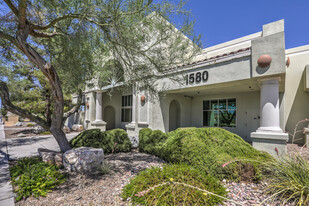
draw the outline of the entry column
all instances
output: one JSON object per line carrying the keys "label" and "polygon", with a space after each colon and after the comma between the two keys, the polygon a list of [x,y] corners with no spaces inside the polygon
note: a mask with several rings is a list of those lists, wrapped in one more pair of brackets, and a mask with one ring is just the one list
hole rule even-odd
{"label": "entry column", "polygon": [[260,91],[260,126],[256,132],[251,132],[252,145],[257,149],[265,151],[276,157],[277,157],[287,152],[286,142],[288,141],[288,134],[284,133],[280,127],[280,122],[279,99],[279,87],[280,77],[273,77],[259,80],[261,90]]}
{"label": "entry column", "polygon": [[102,116],[103,116],[102,109],[102,91],[96,91],[96,117],[95,122],[94,120],[91,124],[92,127],[101,129],[101,131],[105,131],[106,129],[106,122],[104,122]]}

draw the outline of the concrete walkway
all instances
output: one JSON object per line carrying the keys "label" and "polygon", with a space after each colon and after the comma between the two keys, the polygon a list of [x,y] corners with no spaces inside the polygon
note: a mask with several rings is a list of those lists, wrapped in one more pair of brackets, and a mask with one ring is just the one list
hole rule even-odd
{"label": "concrete walkway", "polygon": [[[21,138],[7,139],[7,147],[9,156],[9,160],[13,160],[18,159],[24,157],[35,156],[39,155],[37,151],[39,147],[40,148],[45,148],[51,150],[60,151],[59,147],[55,139],[52,135],[42,135],[44,136],[25,137]],[[68,140],[70,140],[79,134],[78,132],[74,132],[66,135]]]}
{"label": "concrete walkway", "polygon": [[14,196],[12,188],[10,181],[10,177],[8,160],[7,143],[5,139],[4,126],[2,122],[0,122],[0,206],[14,206]]}

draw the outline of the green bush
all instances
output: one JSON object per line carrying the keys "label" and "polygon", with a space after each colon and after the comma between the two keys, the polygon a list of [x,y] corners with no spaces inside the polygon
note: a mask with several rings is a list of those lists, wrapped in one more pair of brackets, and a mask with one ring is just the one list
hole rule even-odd
{"label": "green bush", "polygon": [[[171,163],[185,163],[193,166],[207,173],[220,179],[227,179],[237,181],[242,180],[246,181],[255,180],[259,180],[262,176],[263,163],[274,159],[266,153],[257,150],[247,143],[239,136],[221,128],[180,128],[176,130],[168,133],[166,141],[162,141],[156,148],[158,149],[155,153],[157,156]],[[144,144],[147,135],[150,137],[152,133],[148,130],[142,134],[142,144]],[[142,146],[144,152],[149,152],[145,150],[145,146]],[[230,162],[230,164],[224,164]]]}
{"label": "green bush", "polygon": [[291,200],[295,201],[297,205],[308,205],[309,201],[309,163],[299,155],[292,157],[287,156],[283,157],[276,161],[268,164],[268,168],[270,172],[269,181],[267,190],[272,196],[273,200],[279,199],[284,206],[287,202],[287,201]]}
{"label": "green bush", "polygon": [[89,129],[91,130],[86,130],[75,137],[71,140],[70,139],[70,143],[73,148],[80,147],[87,147],[102,148],[104,149],[104,153],[107,154],[117,152],[127,152],[131,151],[132,144],[131,143],[126,132],[127,131],[125,131],[121,129],[116,129],[105,132],[101,132],[100,129]]}
{"label": "green bush", "polygon": [[[123,189],[122,196],[124,199],[131,198],[133,204],[148,205],[215,205],[223,202],[222,198],[212,195],[206,193],[206,191],[225,197],[227,193],[222,185],[215,179],[196,169],[191,166],[183,165],[167,165],[162,168],[164,169],[156,168],[152,168],[142,172],[131,180],[129,184]],[[193,186],[197,188],[189,187]]]}
{"label": "green bush", "polygon": [[132,147],[132,144],[130,140],[126,131],[122,129],[114,129],[106,132],[107,136],[109,136],[109,139],[112,141],[113,145],[111,153],[112,152],[130,152]]}
{"label": "green bush", "polygon": [[17,195],[16,197],[16,201],[27,198],[27,197],[32,196],[36,197],[42,196],[46,196],[47,193],[51,191],[51,189],[66,181],[64,175],[59,172],[57,166],[48,164],[43,162],[37,157],[27,157],[18,161],[16,165],[10,168],[11,179],[14,187],[14,191]]}
{"label": "green bush", "polygon": [[34,127],[35,125],[31,123],[29,123],[25,126],[28,127]]}
{"label": "green bush", "polygon": [[156,130],[152,131],[152,130],[148,128],[144,128],[140,130],[139,135],[139,151],[142,152],[146,152],[146,153],[158,156],[160,156],[160,153],[162,149],[162,145],[165,141],[167,139],[167,135],[161,131],[160,130]]}

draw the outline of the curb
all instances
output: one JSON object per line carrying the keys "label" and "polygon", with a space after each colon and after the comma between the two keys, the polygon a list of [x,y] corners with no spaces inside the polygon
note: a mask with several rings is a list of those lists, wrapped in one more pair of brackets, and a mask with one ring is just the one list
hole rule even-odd
{"label": "curb", "polygon": [[14,195],[10,179],[9,165],[7,149],[7,143],[5,139],[4,126],[1,122],[0,125],[0,206],[13,206],[15,205],[14,200]]}

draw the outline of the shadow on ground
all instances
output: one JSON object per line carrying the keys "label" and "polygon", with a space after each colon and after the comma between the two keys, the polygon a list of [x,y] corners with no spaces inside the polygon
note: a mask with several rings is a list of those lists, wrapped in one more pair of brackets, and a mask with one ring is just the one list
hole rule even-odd
{"label": "shadow on ground", "polygon": [[49,139],[51,137],[24,137],[26,138],[11,139],[7,141],[7,146],[10,147],[14,147],[18,146],[34,144],[35,143]]}

